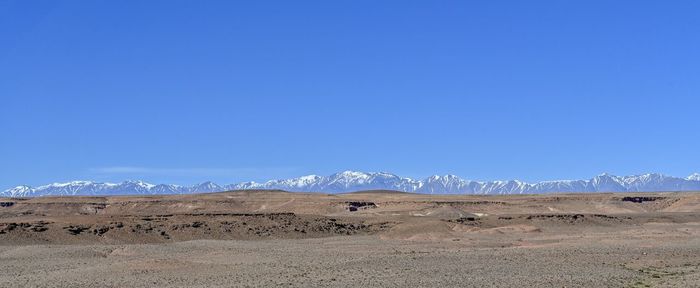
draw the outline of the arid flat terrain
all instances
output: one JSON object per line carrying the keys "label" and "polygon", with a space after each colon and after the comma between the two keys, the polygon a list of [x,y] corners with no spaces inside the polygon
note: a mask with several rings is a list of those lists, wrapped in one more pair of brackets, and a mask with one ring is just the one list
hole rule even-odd
{"label": "arid flat terrain", "polygon": [[246,191],[191,195],[156,196],[0,198],[0,287],[268,287],[272,286],[317,287],[700,287],[700,193],[559,194],[491,196],[461,195],[423,195],[384,191],[373,191],[335,195],[273,191]]}

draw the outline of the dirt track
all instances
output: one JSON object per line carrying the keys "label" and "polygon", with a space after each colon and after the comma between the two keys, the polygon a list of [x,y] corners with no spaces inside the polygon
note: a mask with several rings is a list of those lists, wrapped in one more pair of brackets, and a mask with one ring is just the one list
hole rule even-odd
{"label": "dirt track", "polygon": [[700,193],[592,194],[488,196],[439,196],[384,192],[358,193],[335,195],[265,191],[249,191],[195,195],[140,197],[77,197],[21,199],[0,199],[0,272],[0,287],[91,287],[99,285],[107,287],[165,287],[328,286],[345,287],[354,285],[400,287],[472,286],[487,287],[700,287]]}

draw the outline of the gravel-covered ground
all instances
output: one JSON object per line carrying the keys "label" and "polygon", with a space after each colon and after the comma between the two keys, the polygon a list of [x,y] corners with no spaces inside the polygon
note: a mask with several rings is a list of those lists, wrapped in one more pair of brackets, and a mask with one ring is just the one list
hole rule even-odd
{"label": "gravel-covered ground", "polygon": [[672,241],[652,248],[632,246],[622,243],[615,245],[581,242],[572,246],[547,245],[536,247],[479,248],[459,243],[382,240],[375,236],[349,236],[332,238],[254,241],[234,241],[202,240],[164,244],[100,245],[0,246],[0,287],[269,287],[273,286],[296,287],[598,287],[695,287],[699,286],[700,243],[696,240],[681,242]]}

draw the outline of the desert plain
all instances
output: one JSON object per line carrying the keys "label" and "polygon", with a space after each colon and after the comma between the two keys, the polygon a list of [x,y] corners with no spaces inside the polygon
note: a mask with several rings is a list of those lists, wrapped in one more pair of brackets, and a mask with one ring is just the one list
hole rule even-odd
{"label": "desert plain", "polygon": [[0,287],[700,287],[700,193],[618,193],[519,195],[429,195],[384,191],[368,191],[344,194],[294,193],[279,191],[234,191],[210,194],[150,196],[0,198]]}

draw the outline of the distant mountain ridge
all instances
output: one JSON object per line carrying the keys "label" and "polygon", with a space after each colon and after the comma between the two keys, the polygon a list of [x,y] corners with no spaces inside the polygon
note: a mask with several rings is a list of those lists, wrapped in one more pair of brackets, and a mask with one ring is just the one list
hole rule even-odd
{"label": "distant mountain ridge", "polygon": [[344,171],[327,176],[309,175],[296,178],[269,181],[262,183],[246,182],[221,186],[212,182],[206,182],[192,186],[183,186],[167,184],[156,185],[140,181],[125,181],[121,183],[103,183],[87,181],[76,181],[64,183],[55,183],[38,187],[20,186],[0,192],[0,196],[9,197],[61,196],[74,195],[137,195],[182,194],[217,192],[233,190],[276,189],[297,192],[343,193],[364,190],[393,190],[429,194],[532,194],[562,192],[647,192],[670,191],[700,191],[700,173],[695,173],[685,178],[674,177],[656,173],[628,176],[617,176],[603,173],[587,180],[562,180],[528,183],[516,180],[500,181],[481,181],[465,180],[453,175],[431,176],[423,180],[416,180],[382,172],[371,172]]}

